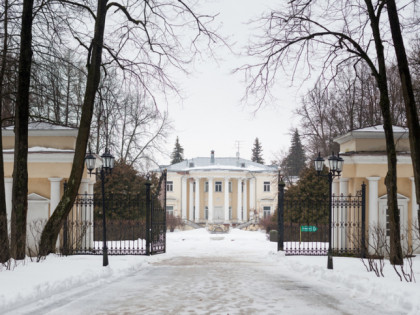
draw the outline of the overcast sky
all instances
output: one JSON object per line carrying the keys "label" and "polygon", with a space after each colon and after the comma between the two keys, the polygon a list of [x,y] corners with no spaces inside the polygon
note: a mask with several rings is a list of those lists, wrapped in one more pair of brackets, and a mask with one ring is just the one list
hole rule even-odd
{"label": "overcast sky", "polygon": [[[197,61],[191,69],[191,75],[178,78],[184,97],[183,102],[176,100],[169,102],[168,110],[175,129],[167,141],[167,149],[168,153],[172,152],[177,135],[184,150],[184,157],[189,158],[209,156],[211,150],[215,150],[216,157],[224,157],[235,156],[239,144],[240,156],[247,159],[251,158],[251,151],[255,138],[258,137],[263,146],[263,157],[268,164],[273,158],[273,154],[283,149],[288,150],[290,143],[289,128],[298,127],[297,117],[293,115],[293,110],[299,103],[300,97],[307,90],[299,85],[291,86],[290,79],[286,76],[279,78],[278,83],[272,93],[276,96],[275,100],[255,113],[255,107],[240,102],[245,92],[245,84],[242,80],[243,76],[231,74],[232,69],[241,65],[246,62],[245,58],[234,54],[227,49],[218,50],[220,59],[216,62],[210,58]],[[230,37],[230,41],[236,43],[231,47],[235,52],[245,54],[245,47],[253,33],[252,28],[247,22],[251,19],[256,19],[270,7],[275,7],[277,0],[209,0],[199,2],[202,7],[201,12],[220,13],[216,20],[220,25],[220,32],[222,36]],[[168,159],[161,163],[170,163]]]}

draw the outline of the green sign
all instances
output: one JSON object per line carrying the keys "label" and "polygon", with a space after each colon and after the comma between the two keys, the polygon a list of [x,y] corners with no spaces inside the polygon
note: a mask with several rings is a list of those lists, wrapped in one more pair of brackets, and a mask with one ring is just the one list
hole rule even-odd
{"label": "green sign", "polygon": [[300,231],[303,232],[315,232],[319,229],[315,226],[301,226],[301,227]]}

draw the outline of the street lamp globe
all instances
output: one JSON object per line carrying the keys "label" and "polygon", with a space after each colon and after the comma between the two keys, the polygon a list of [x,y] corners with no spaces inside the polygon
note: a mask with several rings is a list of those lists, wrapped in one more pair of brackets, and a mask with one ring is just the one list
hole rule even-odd
{"label": "street lamp globe", "polygon": [[318,174],[322,172],[324,164],[324,160],[320,155],[320,153],[318,153],[318,156],[314,161],[315,170],[319,173]]}
{"label": "street lamp globe", "polygon": [[338,164],[338,160],[337,156],[334,155],[334,152],[332,152],[332,154],[328,159],[330,171],[334,172],[333,173],[337,172]]}
{"label": "street lamp globe", "polygon": [[108,149],[106,149],[104,154],[101,157],[103,161],[103,168],[107,171],[111,171],[114,166],[114,162],[115,160],[114,156],[110,153]]}
{"label": "street lamp globe", "polygon": [[337,173],[340,174],[342,172],[344,161],[344,160],[338,153],[337,169]]}
{"label": "street lamp globe", "polygon": [[95,156],[93,155],[89,152],[89,154],[85,157],[85,161],[86,167],[89,172],[89,174],[92,174],[93,169],[95,168],[95,164],[96,160]]}

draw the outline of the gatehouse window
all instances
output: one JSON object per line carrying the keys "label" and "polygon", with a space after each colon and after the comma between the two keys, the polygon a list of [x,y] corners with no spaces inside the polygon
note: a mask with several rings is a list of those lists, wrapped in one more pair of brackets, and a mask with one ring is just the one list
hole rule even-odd
{"label": "gatehouse window", "polygon": [[218,181],[216,182],[215,183],[215,192],[222,192],[222,182]]}
{"label": "gatehouse window", "polygon": [[264,206],[263,209],[263,217],[265,218],[270,216],[271,212],[271,207],[269,206]]}
{"label": "gatehouse window", "polygon": [[173,190],[173,181],[167,181],[166,186],[166,190],[172,192]]}
{"label": "gatehouse window", "polygon": [[173,216],[174,212],[174,206],[166,206],[166,211],[167,215],[169,215]]}
{"label": "gatehouse window", "polygon": [[270,183],[271,182],[268,181],[264,182],[264,192],[270,192]]}

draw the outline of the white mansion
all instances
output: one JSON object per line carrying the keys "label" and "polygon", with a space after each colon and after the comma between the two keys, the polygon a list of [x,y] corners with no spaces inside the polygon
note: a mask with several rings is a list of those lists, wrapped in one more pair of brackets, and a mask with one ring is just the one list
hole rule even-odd
{"label": "white mansion", "polygon": [[233,158],[216,158],[213,150],[210,157],[200,157],[180,162],[167,167],[167,212],[183,219],[199,223],[240,223],[256,218],[261,218],[274,213],[277,201],[277,166],[267,166],[237,157]]}

